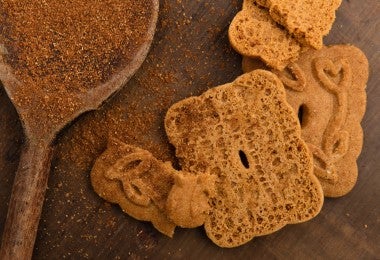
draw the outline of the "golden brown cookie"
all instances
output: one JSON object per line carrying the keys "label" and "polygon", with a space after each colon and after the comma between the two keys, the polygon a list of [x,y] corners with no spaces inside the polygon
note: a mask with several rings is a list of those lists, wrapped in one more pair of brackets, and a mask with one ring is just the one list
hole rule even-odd
{"label": "golden brown cookie", "polygon": [[301,50],[300,44],[285,30],[278,25],[271,17],[268,11],[262,8],[258,7],[254,0],[245,0],[243,4],[243,9],[234,18],[229,28],[229,39],[233,48],[242,55],[253,58],[258,57],[264,61],[269,66],[280,70],[284,68],[288,63],[297,59]]}
{"label": "golden brown cookie", "polygon": [[269,8],[269,14],[275,21],[283,26],[303,44],[318,49],[322,48],[323,44],[323,37],[328,34],[335,19],[335,12],[340,5],[342,0],[315,0],[311,1],[301,0],[260,0],[256,2],[263,7]]}
{"label": "golden brown cookie", "polygon": [[158,160],[149,152],[140,148],[126,144],[116,139],[111,139],[107,149],[96,161],[91,173],[91,180],[93,188],[101,197],[110,202],[119,204],[124,212],[137,219],[152,222],[156,229],[168,236],[173,237],[175,226],[190,228],[199,226],[203,224],[210,207],[208,204],[209,196],[213,196],[214,192],[215,177],[207,174],[198,176],[184,172],[175,170],[169,162],[164,163]]}
{"label": "golden brown cookie", "polygon": [[119,204],[123,211],[136,219],[146,221],[151,221],[157,230],[171,237],[174,233],[175,225],[167,216],[165,212],[165,207],[167,196],[171,189],[174,181],[172,176],[174,169],[169,165],[161,162],[154,158],[152,154],[142,149],[125,144],[117,140],[111,139],[107,149],[96,161],[91,172],[91,182],[93,187],[97,194],[109,202]]}
{"label": "golden brown cookie", "polygon": [[174,184],[168,196],[166,206],[166,211],[169,218],[178,226],[186,228],[194,228],[203,225],[210,209],[210,205],[208,204],[210,197],[215,196],[215,183],[216,177],[208,174],[195,175],[179,173],[174,176]]}
{"label": "golden brown cookie", "polygon": [[[362,51],[351,45],[337,45],[329,47],[324,47],[319,51],[311,50],[301,55],[300,59],[282,72],[276,71],[286,88],[288,102],[299,115],[302,128],[302,136],[307,143],[314,156],[314,172],[321,182],[326,197],[338,197],[347,194],[355,185],[358,173],[356,161],[362,149],[363,135],[360,124],[366,108],[366,94],[365,89],[368,78],[368,61]],[[244,71],[249,71],[257,66],[255,61],[251,63],[250,59],[244,58]]]}
{"label": "golden brown cookie", "polygon": [[323,193],[319,182],[313,174],[312,158],[305,143],[301,138],[301,129],[295,113],[286,101],[284,88],[281,82],[272,72],[257,70],[241,76],[232,83],[211,89],[198,97],[192,97],[179,102],[170,108],[165,119],[165,128],[170,141],[176,147],[176,154],[184,171],[200,176],[210,174],[216,177],[215,195],[210,197],[208,202],[211,208],[209,214],[205,219],[204,224],[208,237],[220,247],[235,247],[250,241],[253,237],[271,233],[288,224],[299,223],[310,219],[318,214],[323,204]]}

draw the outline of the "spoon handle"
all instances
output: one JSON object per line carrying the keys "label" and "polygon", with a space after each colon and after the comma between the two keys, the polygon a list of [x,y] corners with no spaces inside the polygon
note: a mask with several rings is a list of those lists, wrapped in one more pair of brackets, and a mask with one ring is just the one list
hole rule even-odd
{"label": "spoon handle", "polygon": [[47,183],[50,166],[53,150],[49,142],[27,142],[24,147],[21,156],[18,168],[13,185],[6,221],[3,234],[0,252],[0,259],[4,260],[13,259],[31,259],[37,232],[38,225],[42,209]]}

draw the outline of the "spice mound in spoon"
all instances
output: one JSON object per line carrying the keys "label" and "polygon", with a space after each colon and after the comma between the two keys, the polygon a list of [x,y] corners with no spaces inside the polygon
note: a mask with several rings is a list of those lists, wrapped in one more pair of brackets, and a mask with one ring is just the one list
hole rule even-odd
{"label": "spice mound in spoon", "polygon": [[23,121],[27,121],[27,125],[36,130],[46,132],[63,127],[61,122],[66,122],[81,110],[89,100],[93,101],[98,92],[109,94],[107,83],[114,80],[115,76],[131,63],[134,57],[141,47],[147,40],[150,26],[149,18],[155,15],[152,1],[112,0],[99,1],[95,0],[82,1],[78,0],[67,0],[55,1],[51,0],[19,1],[1,0],[0,5],[0,41],[2,47],[4,63],[10,66],[17,86],[8,86],[7,90],[20,113]]}

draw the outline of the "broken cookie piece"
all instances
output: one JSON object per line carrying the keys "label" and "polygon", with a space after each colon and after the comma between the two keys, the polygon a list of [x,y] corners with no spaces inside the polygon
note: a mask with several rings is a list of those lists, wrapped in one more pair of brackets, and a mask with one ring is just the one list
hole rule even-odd
{"label": "broken cookie piece", "polygon": [[214,186],[215,178],[207,174],[198,176],[184,172],[177,171],[172,167],[170,162],[165,163],[156,159],[151,153],[145,150],[134,146],[128,145],[116,139],[111,139],[107,149],[96,161],[91,173],[91,180],[94,190],[103,198],[109,202],[119,204],[123,211],[135,218],[140,220],[152,222],[155,228],[166,235],[172,237],[176,226],[190,228],[199,226],[203,224],[209,209],[208,201],[210,196],[214,195]]}
{"label": "broken cookie piece", "polygon": [[214,197],[215,193],[215,183],[216,177],[207,174],[197,175],[188,175],[178,174],[174,176],[175,182],[168,198],[166,207],[169,218],[180,227],[189,228],[197,227],[203,225],[209,213],[210,207],[209,202],[211,197]]}
{"label": "broken cookie piece", "polygon": [[269,13],[273,20],[280,24],[302,44],[318,49],[322,48],[323,44],[323,37],[328,34],[335,19],[335,12],[341,4],[342,0],[315,0],[311,1],[301,0],[293,0],[289,1],[279,0],[254,0],[260,5],[269,9]]}
{"label": "broken cookie piece", "polygon": [[297,59],[301,50],[301,45],[285,30],[278,25],[271,17],[268,11],[258,6],[254,0],[246,0],[243,5],[243,9],[235,16],[229,28],[229,39],[233,48],[242,55],[253,58],[260,58],[269,66],[281,70],[286,67],[288,63]]}
{"label": "broken cookie piece", "polygon": [[171,237],[174,233],[175,225],[165,214],[165,207],[167,195],[171,189],[173,184],[173,176],[174,169],[168,165],[159,161],[151,154],[144,150],[121,142],[115,139],[111,139],[106,150],[96,161],[91,172],[91,183],[96,193],[104,199],[112,203],[119,204],[123,211],[135,218],[139,220],[148,221],[152,222],[156,229],[165,234]]}

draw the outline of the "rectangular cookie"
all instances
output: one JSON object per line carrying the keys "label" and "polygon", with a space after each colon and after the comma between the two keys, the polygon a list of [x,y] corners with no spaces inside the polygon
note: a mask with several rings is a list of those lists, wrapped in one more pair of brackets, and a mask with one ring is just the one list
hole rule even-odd
{"label": "rectangular cookie", "polygon": [[213,88],[197,97],[191,97],[174,104],[167,113],[165,120],[165,128],[170,141],[176,147],[176,153],[183,170],[198,175],[210,174],[216,177],[216,195],[209,200],[211,208],[204,224],[207,235],[217,245],[223,247],[235,247],[250,241],[253,237],[273,233],[288,224],[299,223],[310,219],[317,215],[323,204],[323,193],[319,181],[313,174],[312,158],[305,143],[301,138],[301,130],[295,114],[286,101],[284,88],[279,78],[269,71],[257,70],[239,77],[231,83]]}

